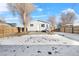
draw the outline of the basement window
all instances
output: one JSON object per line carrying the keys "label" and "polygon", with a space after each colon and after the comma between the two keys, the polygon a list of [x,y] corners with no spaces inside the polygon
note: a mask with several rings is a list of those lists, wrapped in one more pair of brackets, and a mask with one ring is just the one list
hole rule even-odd
{"label": "basement window", "polygon": [[33,27],[33,24],[30,24],[31,27]]}

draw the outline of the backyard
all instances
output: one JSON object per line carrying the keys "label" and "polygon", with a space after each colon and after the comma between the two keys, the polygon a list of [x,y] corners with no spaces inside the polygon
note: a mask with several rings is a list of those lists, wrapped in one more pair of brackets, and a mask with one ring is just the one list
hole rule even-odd
{"label": "backyard", "polygon": [[[79,56],[79,13],[78,15],[79,11],[79,4],[69,3],[70,4],[64,3],[65,4],[61,3],[3,3],[5,4],[0,4],[0,10],[1,8],[0,13],[0,55],[9,56],[26,56],[24,55],[29,56],[27,55],[32,56],[52,56],[50,55],[59,56]],[[74,8],[73,6],[74,4]],[[75,8],[76,7],[78,8]]]}
{"label": "backyard", "polygon": [[[40,32],[41,33],[37,32],[32,32],[28,35],[17,36],[9,37],[0,38],[0,53],[1,51],[0,55],[6,55],[4,56],[9,55],[15,55],[13,56],[20,55],[33,55],[31,56],[36,55],[34,56],[41,55],[41,56],[44,55],[49,55],[47,56],[54,55],[79,55],[79,40],[78,42],[79,39],[77,39],[75,38],[78,37],[79,38],[79,35],[78,34],[74,34],[66,33],[55,32],[51,34]],[[72,39],[72,35],[74,38],[75,39]],[[68,38],[67,36],[68,34]]]}

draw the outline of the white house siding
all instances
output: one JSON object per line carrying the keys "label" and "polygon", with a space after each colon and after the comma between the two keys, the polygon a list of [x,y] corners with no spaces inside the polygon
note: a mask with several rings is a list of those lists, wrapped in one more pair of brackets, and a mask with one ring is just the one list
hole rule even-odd
{"label": "white house siding", "polygon": [[[45,22],[39,21],[31,21],[28,25],[28,31],[39,31],[46,30],[50,30],[50,24]],[[45,27],[41,27],[41,24],[45,24]],[[30,26],[30,24],[33,24],[33,27]]]}
{"label": "white house siding", "polygon": [[[39,31],[39,29],[38,25],[39,25],[37,21],[31,21],[28,26],[28,31]],[[33,27],[30,27],[30,24],[33,24]]]}

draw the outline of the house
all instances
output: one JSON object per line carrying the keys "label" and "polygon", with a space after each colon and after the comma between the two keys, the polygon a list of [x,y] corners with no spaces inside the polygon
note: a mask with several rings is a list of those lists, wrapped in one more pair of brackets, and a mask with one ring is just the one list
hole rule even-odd
{"label": "house", "polygon": [[28,27],[28,31],[50,31],[50,24],[48,22],[39,20],[32,20],[34,21],[30,21],[27,27]]}
{"label": "house", "polygon": [[[38,32],[40,31],[44,32],[53,30],[53,32],[56,28],[56,26],[53,26],[48,22],[40,20],[31,20],[27,25],[27,29],[25,30]],[[18,28],[18,32],[24,32],[24,25],[22,24],[20,24],[16,26]]]}

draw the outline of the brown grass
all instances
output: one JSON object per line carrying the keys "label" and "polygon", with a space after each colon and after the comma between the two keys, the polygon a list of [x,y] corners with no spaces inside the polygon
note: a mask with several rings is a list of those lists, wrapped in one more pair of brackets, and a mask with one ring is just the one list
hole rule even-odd
{"label": "brown grass", "polygon": [[23,33],[19,33],[9,34],[0,34],[0,38],[5,37],[10,37],[17,36],[28,35],[28,31],[27,33],[21,32]]}
{"label": "brown grass", "polygon": [[44,34],[42,35],[46,34],[50,34],[49,35],[53,34],[53,32],[25,32],[27,33],[22,32],[20,33],[8,34],[0,34],[0,38],[7,37],[19,36],[28,35],[37,35]]}

